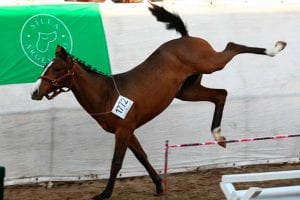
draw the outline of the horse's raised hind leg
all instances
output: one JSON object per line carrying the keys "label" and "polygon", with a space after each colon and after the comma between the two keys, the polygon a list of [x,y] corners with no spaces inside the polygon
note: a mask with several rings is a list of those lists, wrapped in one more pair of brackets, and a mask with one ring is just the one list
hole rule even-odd
{"label": "horse's raised hind leg", "polygon": [[125,155],[126,151],[131,139],[133,133],[132,131],[121,129],[123,130],[117,130],[115,134],[115,148],[111,167],[110,176],[106,187],[102,193],[93,197],[92,200],[102,200],[110,198],[111,195],[114,187],[117,175],[121,168]]}
{"label": "horse's raised hind leg", "polygon": [[[200,84],[202,76],[203,75],[193,75],[186,80],[177,94],[176,98],[186,101],[207,101],[211,102],[215,104],[215,108],[211,127],[211,131],[215,140],[221,142],[225,140],[225,137],[221,136],[221,127],[220,129],[222,117],[227,94],[227,91],[223,89],[213,89],[207,88],[203,86]],[[221,147],[226,147],[226,143],[220,143]]]}
{"label": "horse's raised hind leg", "polygon": [[135,135],[134,134],[131,138],[131,140],[129,146],[130,150],[133,152],[136,157],[144,167],[145,167],[154,183],[156,186],[156,193],[159,195],[161,195],[163,191],[162,183],[162,179],[161,178],[154,169],[149,162],[147,158],[147,156],[139,142]]}
{"label": "horse's raised hind leg", "polygon": [[247,53],[265,55],[273,57],[281,51],[286,47],[286,43],[282,41],[277,41],[279,42],[276,42],[275,46],[269,49],[257,47],[249,47],[244,45],[236,44],[232,42],[230,42],[227,44],[225,49],[221,52],[217,52],[213,55],[206,59],[208,59],[209,60],[208,65],[204,72],[205,73],[212,73],[219,70],[223,69],[228,62],[235,56],[239,54]]}
{"label": "horse's raised hind leg", "polygon": [[276,42],[275,46],[269,49],[257,47],[249,47],[244,45],[236,44],[232,42],[228,43],[224,51],[234,51],[240,54],[241,53],[249,53],[256,54],[267,55],[272,57],[274,56],[285,48],[287,44],[285,43],[287,42],[279,41],[277,42]]}

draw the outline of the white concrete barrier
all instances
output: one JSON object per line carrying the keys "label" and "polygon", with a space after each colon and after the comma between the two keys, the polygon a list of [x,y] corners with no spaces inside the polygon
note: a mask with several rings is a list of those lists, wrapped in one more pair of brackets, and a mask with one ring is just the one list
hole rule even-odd
{"label": "white concrete barrier", "polygon": [[293,170],[289,171],[272,172],[258,173],[251,173],[228,175],[222,175],[222,182],[219,184],[227,200],[251,200],[249,199],[256,200],[296,200],[300,199],[300,185],[294,186],[273,187],[269,188],[251,187],[247,190],[236,190],[233,184],[236,183],[254,182],[267,181],[281,180],[286,179],[295,179],[300,178],[300,170]]}

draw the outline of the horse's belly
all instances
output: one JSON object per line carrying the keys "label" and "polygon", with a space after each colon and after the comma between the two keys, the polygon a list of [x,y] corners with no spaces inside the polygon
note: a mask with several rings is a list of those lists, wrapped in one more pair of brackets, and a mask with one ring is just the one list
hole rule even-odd
{"label": "horse's belly", "polygon": [[146,123],[151,120],[157,116],[167,108],[170,104],[174,98],[176,94],[175,90],[171,95],[169,94],[162,94],[150,97],[145,101],[141,101],[136,104],[136,111],[137,127],[138,127]]}

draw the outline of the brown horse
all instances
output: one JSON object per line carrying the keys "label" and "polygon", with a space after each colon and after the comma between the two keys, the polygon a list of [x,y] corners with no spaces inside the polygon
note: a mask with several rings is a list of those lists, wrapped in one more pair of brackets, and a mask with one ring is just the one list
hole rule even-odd
{"label": "brown horse", "polygon": [[[211,129],[214,137],[218,142],[226,139],[220,135],[220,125],[227,92],[223,89],[211,89],[200,85],[202,74],[209,74],[222,69],[234,56],[243,53],[249,53],[273,56],[279,52],[286,46],[286,42],[277,42],[274,48],[269,49],[244,46],[230,42],[222,52],[216,52],[208,42],[202,39],[189,36],[186,28],[180,17],[167,11],[161,7],[152,4],[150,10],[157,20],[167,23],[167,29],[174,29],[180,33],[182,37],[163,44],[141,64],[127,72],[110,76],[104,75],[93,71],[83,63],[70,56],[63,47],[57,46],[55,57],[45,68],[43,73],[37,82],[32,92],[32,99],[41,100],[44,96],[51,99],[60,93],[71,90],[80,104],[99,124],[102,128],[111,133],[115,134],[115,146],[110,175],[107,186],[102,193],[92,198],[96,200],[101,200],[111,197],[117,175],[122,165],[127,148],[131,150],[148,172],[156,187],[157,194],[161,194],[163,190],[160,177],[148,161],[147,156],[134,134],[135,130],[158,115],[176,98],[186,101],[207,101],[215,103],[215,109]],[[120,113],[124,115],[118,116],[113,113]],[[131,99],[132,107],[125,107],[130,104]],[[117,100],[120,95],[126,96],[119,99]],[[122,111],[128,111],[127,115]]]}

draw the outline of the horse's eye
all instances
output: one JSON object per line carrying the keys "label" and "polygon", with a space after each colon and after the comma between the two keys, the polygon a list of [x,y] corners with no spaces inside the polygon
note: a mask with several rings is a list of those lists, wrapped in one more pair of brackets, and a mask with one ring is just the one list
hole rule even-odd
{"label": "horse's eye", "polygon": [[54,68],[54,71],[57,72],[61,71],[63,69],[58,68]]}

